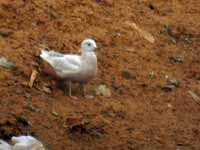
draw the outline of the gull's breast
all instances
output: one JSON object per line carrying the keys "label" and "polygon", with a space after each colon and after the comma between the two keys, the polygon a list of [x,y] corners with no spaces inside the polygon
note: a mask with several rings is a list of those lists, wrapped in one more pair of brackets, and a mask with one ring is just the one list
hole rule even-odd
{"label": "gull's breast", "polygon": [[96,55],[90,55],[88,56],[83,58],[82,63],[80,67],[80,69],[79,73],[78,73],[75,75],[73,75],[71,80],[81,82],[87,82],[93,78],[94,78],[97,73],[97,60]]}
{"label": "gull's breast", "polygon": [[83,82],[87,82],[93,78],[94,78],[97,72],[97,66],[95,65],[83,65],[79,73],[75,74],[73,74],[70,78],[70,80],[74,81]]}

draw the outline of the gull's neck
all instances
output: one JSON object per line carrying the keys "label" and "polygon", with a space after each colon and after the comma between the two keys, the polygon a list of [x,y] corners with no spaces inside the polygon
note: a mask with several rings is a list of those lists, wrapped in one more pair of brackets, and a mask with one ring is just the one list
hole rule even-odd
{"label": "gull's neck", "polygon": [[96,59],[96,55],[95,52],[82,52],[81,55],[82,58],[95,57]]}

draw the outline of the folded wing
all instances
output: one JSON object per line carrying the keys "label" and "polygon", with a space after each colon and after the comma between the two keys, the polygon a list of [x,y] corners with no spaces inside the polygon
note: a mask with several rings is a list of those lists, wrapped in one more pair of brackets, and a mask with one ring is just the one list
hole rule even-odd
{"label": "folded wing", "polygon": [[73,54],[65,55],[57,52],[51,51],[47,51],[43,49],[41,52],[41,53],[40,57],[49,63],[55,70],[58,75],[62,76],[66,76],[67,74],[71,75],[70,74],[78,73],[80,70],[81,63],[80,56],[78,55],[71,55]]}

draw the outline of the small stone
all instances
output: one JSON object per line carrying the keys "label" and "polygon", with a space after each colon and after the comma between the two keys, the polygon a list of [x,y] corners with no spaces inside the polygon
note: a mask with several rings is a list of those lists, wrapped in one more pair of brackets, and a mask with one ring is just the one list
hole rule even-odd
{"label": "small stone", "polygon": [[28,82],[24,81],[25,82],[21,82],[21,85],[25,87],[28,87]]}
{"label": "small stone", "polygon": [[32,22],[31,25],[35,27],[37,26],[37,22]]}
{"label": "small stone", "polygon": [[170,25],[165,25],[164,28],[165,31],[163,32],[167,33],[168,36],[172,43],[177,44],[179,39],[174,32],[173,33],[172,26]]}
{"label": "small stone", "polygon": [[52,115],[54,115],[56,117],[60,116],[59,115],[56,111],[52,111]]}
{"label": "small stone", "polygon": [[171,91],[176,88],[180,86],[180,82],[178,80],[174,79],[169,79],[168,75],[166,79],[167,81],[167,83],[166,84],[161,86],[161,89],[167,92]]}
{"label": "small stone", "polygon": [[16,121],[17,124],[19,125],[26,126],[30,126],[31,124],[27,119],[20,117],[18,117]]}
{"label": "small stone", "polygon": [[5,38],[7,37],[12,33],[10,32],[5,31],[7,32],[4,31],[0,31],[0,37]]}
{"label": "small stone", "polygon": [[142,37],[147,40],[147,41],[151,43],[155,43],[155,39],[153,35],[149,32],[139,27],[136,23],[128,21],[124,23],[126,24],[126,25],[132,28],[137,31],[140,35]]}
{"label": "small stone", "polygon": [[149,9],[151,10],[155,10],[155,6],[153,4],[149,4]]}
{"label": "small stone", "polygon": [[149,73],[149,78],[151,79],[155,79],[156,77],[156,75],[153,71]]}
{"label": "small stone", "polygon": [[170,62],[173,64],[180,64],[184,63],[184,57],[180,56],[173,56],[169,58]]}
{"label": "small stone", "polygon": [[173,107],[169,102],[167,105],[168,108],[172,108]]}
{"label": "small stone", "polygon": [[121,74],[122,76],[123,77],[128,80],[135,79],[136,79],[136,76],[132,74],[127,70],[123,70]]}
{"label": "small stone", "polygon": [[13,67],[13,63],[9,61],[4,57],[1,57],[0,60],[0,66],[2,66],[6,68],[11,69]]}
{"label": "small stone", "polygon": [[86,118],[82,115],[74,115],[72,116],[71,116],[67,118],[66,119],[64,126],[69,128],[70,129],[74,130],[72,129],[79,126],[83,126],[82,127],[88,123],[88,119]]}
{"label": "small stone", "polygon": [[175,87],[179,87],[180,83],[178,80],[174,79],[170,79],[167,81],[169,85],[174,85]]}
{"label": "small stone", "polygon": [[188,44],[192,44],[193,43],[193,39],[192,35],[187,35],[187,38],[186,36],[185,40]]}
{"label": "small stone", "polygon": [[121,36],[121,33],[120,34],[119,32],[115,34],[119,37]]}
{"label": "small stone", "polygon": [[93,129],[91,134],[97,138],[100,139],[102,139],[105,133],[104,129],[100,127],[95,128]]}
{"label": "small stone", "polygon": [[42,89],[42,91],[43,91],[48,94],[52,94],[50,93],[52,92],[50,88],[44,86]]}
{"label": "small stone", "polygon": [[161,89],[166,92],[168,92],[172,91],[175,87],[174,85],[170,85],[166,84],[166,85],[161,86]]}
{"label": "small stone", "polygon": [[97,95],[99,95],[109,97],[111,96],[111,91],[110,90],[106,85],[102,84],[100,85],[97,87],[96,86],[95,93]]}
{"label": "small stone", "polygon": [[32,88],[37,76],[38,72],[35,70],[33,70],[31,75],[30,80],[28,84],[30,88]]}
{"label": "small stone", "polygon": [[194,92],[190,90],[188,92],[194,100],[195,101],[199,104],[200,104],[200,97]]}

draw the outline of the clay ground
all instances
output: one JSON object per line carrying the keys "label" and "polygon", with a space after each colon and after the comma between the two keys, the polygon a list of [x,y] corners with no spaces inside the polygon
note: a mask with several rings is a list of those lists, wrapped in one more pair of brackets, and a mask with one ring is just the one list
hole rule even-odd
{"label": "clay ground", "polygon": [[[105,150],[109,149],[126,150],[200,150],[200,108],[198,95],[200,95],[200,40],[200,4],[198,0],[173,0],[169,1],[155,0],[65,0],[0,0],[0,55],[5,57],[14,63],[14,68],[7,69],[0,66],[0,137],[8,141],[11,135],[30,134],[41,140],[49,150]],[[75,87],[74,94],[80,99],[74,100],[65,95],[62,90],[55,86],[55,82],[42,72],[41,60],[38,56],[40,46],[44,45],[64,53],[78,52],[80,42],[87,37],[94,38],[101,49],[98,53],[98,76],[87,85],[87,92],[91,94],[98,85],[105,84],[112,92],[112,97],[97,96],[93,99],[87,99],[80,96],[80,92]],[[76,132],[72,134],[67,127],[63,126],[65,120],[71,116],[80,114],[96,120],[91,122],[91,126],[102,125],[103,131],[99,136]],[[145,39],[140,33],[129,25],[133,23],[154,36],[155,42],[151,42]],[[31,89],[28,85],[32,70],[37,70],[39,73]],[[167,78],[175,80],[178,84],[167,86]],[[33,110],[28,104],[28,100],[32,100]]]}

